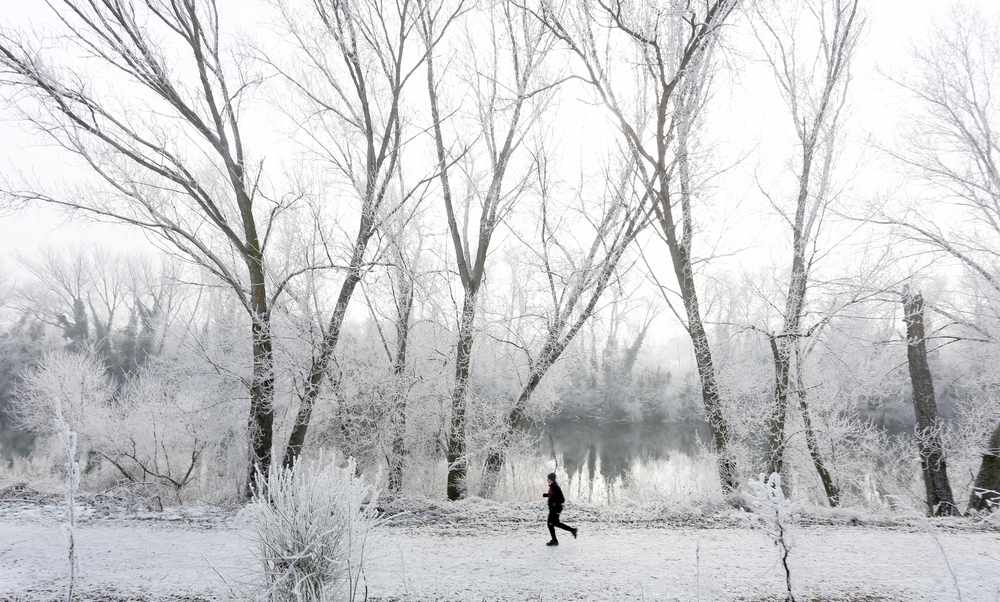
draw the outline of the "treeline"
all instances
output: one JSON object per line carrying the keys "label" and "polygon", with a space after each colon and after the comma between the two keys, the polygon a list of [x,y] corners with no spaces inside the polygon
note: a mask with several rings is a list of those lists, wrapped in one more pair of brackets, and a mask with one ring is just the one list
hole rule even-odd
{"label": "treeline", "polygon": [[[365,466],[384,465],[390,490],[443,477],[446,496],[492,495],[509,475],[509,458],[525,446],[524,425],[560,409],[614,420],[662,417],[693,393],[710,435],[705,444],[726,495],[757,472],[783,474],[788,493],[836,505],[906,493],[921,476],[929,512],[985,511],[997,500],[1000,406],[992,396],[1000,229],[995,94],[997,16],[958,6],[888,79],[908,101],[905,126],[862,156],[851,114],[854,103],[885,103],[856,92],[870,8],[859,0],[747,3],[736,0],[654,3],[404,1],[393,5],[337,0],[230,5],[216,0],[108,2],[53,2],[47,27],[0,30],[4,115],[66,158],[68,182],[11,175],[0,186],[5,207],[42,203],[143,230],[165,254],[161,264],[136,262],[89,251],[23,261],[6,333],[17,356],[6,370],[17,378],[11,413],[25,429],[49,430],[50,399],[58,395],[93,455],[131,483],[183,489],[198,480],[246,496],[274,464],[290,467],[304,454],[333,444]],[[678,325],[690,342],[690,371],[638,364],[644,341],[667,323]],[[888,435],[862,413],[899,399],[911,399],[918,427],[910,439]],[[946,427],[937,414],[943,385],[955,401],[955,418]],[[977,476],[963,489],[948,484],[947,465],[956,466]],[[897,179],[897,191],[873,190],[866,180]],[[52,337],[61,337],[62,353],[44,355]]]}

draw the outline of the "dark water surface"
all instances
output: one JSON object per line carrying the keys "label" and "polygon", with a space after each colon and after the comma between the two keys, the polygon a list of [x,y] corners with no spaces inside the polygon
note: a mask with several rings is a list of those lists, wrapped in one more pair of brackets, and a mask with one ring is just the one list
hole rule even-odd
{"label": "dark water surface", "polygon": [[561,458],[560,464],[568,474],[575,474],[582,471],[590,480],[599,475],[609,481],[627,476],[635,462],[668,461],[674,456],[696,457],[699,452],[699,441],[703,444],[709,440],[710,434],[707,422],[643,422],[639,423],[582,421],[554,421],[530,428],[530,432],[540,437],[539,455],[555,460]]}
{"label": "dark water surface", "polygon": [[554,467],[578,499],[594,503],[611,502],[645,492],[652,496],[687,495],[701,491],[713,481],[713,467],[701,454],[703,445],[709,441],[710,434],[707,423],[696,421],[672,422],[649,421],[641,423],[556,420],[529,428],[529,432],[539,438],[539,469]]}

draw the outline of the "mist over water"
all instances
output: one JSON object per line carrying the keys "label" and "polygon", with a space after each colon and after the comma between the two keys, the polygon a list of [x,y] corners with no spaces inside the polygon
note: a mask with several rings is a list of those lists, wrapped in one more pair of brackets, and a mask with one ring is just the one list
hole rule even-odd
{"label": "mist over water", "polygon": [[[645,420],[637,422],[566,418],[556,415],[545,422],[532,425],[525,429],[529,439],[536,442],[534,449],[510,459],[510,472],[505,474],[494,498],[499,500],[524,501],[535,500],[543,490],[545,474],[555,471],[569,503],[605,505],[632,502],[687,503],[716,498],[721,494],[716,464],[706,449],[711,433],[706,422],[697,419],[678,421]],[[36,437],[14,429],[5,413],[4,399],[0,399],[0,469],[15,459],[25,457],[36,450]],[[912,432],[913,425],[885,419],[885,415],[869,418],[889,435],[905,435]],[[444,495],[437,482],[443,482],[445,466],[441,464],[431,487],[417,485],[417,490],[433,498]],[[415,467],[416,473],[424,473],[423,469]]]}

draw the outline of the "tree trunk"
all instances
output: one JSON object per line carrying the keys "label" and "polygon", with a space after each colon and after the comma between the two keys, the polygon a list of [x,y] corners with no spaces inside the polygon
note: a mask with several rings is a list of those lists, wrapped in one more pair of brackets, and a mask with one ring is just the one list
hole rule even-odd
{"label": "tree trunk", "polygon": [[[785,447],[785,436],[793,354],[799,344],[800,324],[808,280],[805,243],[808,237],[805,219],[812,163],[812,142],[803,140],[803,161],[799,184],[795,218],[792,229],[793,239],[793,255],[783,323],[783,331],[778,335],[771,336],[770,340],[775,366],[773,400],[768,442],[768,473],[782,473]],[[786,495],[790,493],[787,489],[788,479],[782,479],[782,486]],[[797,364],[796,369],[801,371],[801,366]]]}
{"label": "tree trunk", "polygon": [[666,237],[681,296],[686,312],[688,332],[694,348],[696,363],[702,390],[703,403],[712,439],[712,449],[718,456],[717,461],[721,485],[724,493],[728,494],[736,491],[738,487],[738,478],[735,460],[729,452],[729,443],[728,427],[723,414],[709,342],[700,314],[700,307],[693,277],[693,270],[688,252],[689,244],[682,247],[676,236],[668,199],[661,199],[661,227]]}
{"label": "tree trunk", "polygon": [[403,479],[403,467],[406,454],[405,438],[407,399],[402,380],[405,372],[410,318],[414,298],[413,287],[408,275],[402,274],[402,302],[397,307],[396,334],[396,353],[393,363],[393,373],[395,384],[392,424],[393,437],[388,465],[388,488],[391,493],[401,492]]}
{"label": "tree trunk", "polygon": [[974,488],[969,500],[968,511],[990,512],[996,509],[1000,501],[1000,423],[998,423],[991,436],[988,443],[988,448],[982,455],[982,462],[976,478]]}
{"label": "tree trunk", "polygon": [[913,393],[913,402],[916,418],[916,433],[925,488],[928,511],[936,516],[958,515],[946,470],[946,464],[941,440],[932,378],[927,358],[923,312],[923,299],[920,293],[913,294],[906,288],[903,293],[904,319],[907,329],[907,355]]}
{"label": "tree trunk", "polygon": [[[692,124],[683,112],[694,108],[688,102],[698,103],[698,99],[680,96],[674,109],[682,115],[677,121],[677,164],[679,179],[682,234],[678,237],[668,183],[670,179],[666,169],[665,145],[659,141],[657,171],[661,187],[657,195],[657,217],[668,248],[686,314],[688,331],[693,345],[702,391],[703,402],[712,438],[712,449],[716,453],[721,487],[725,494],[734,493],[739,485],[735,459],[730,455],[728,427],[723,413],[709,341],[700,313],[700,306],[694,279],[694,272],[691,255],[694,229],[691,202],[692,193],[690,163],[688,145]],[[667,104],[665,100],[658,105],[658,128],[662,132],[666,121]],[[719,8],[723,4],[715,3],[713,9]]]}
{"label": "tree trunk", "polygon": [[711,433],[713,450],[719,455],[717,461],[723,492],[727,494],[735,492],[738,487],[738,477],[735,460],[730,453],[728,445],[729,438],[727,425],[722,412],[721,401],[718,391],[713,362],[706,333],[699,319],[696,329],[692,328],[692,341],[694,345],[697,366],[702,386],[703,401]]}
{"label": "tree trunk", "polygon": [[341,288],[335,308],[322,339],[319,355],[313,359],[303,392],[300,397],[299,409],[284,453],[283,464],[284,468],[291,468],[300,454],[304,444],[315,402],[320,392],[332,358],[339,341],[339,337],[346,312],[354,291],[361,278],[361,265],[367,244],[371,234],[371,226],[368,220],[363,220],[352,258],[350,268]]}
{"label": "tree trunk", "polygon": [[[788,336],[781,337],[783,341],[779,342],[779,337],[772,334],[769,338],[774,364],[774,384],[772,408],[772,412],[768,434],[767,474],[783,474],[783,455],[785,443],[785,425],[787,413],[790,365],[787,342]],[[782,486],[784,490],[786,479],[781,478]],[[787,495],[788,491],[783,492]]]}
{"label": "tree trunk", "polygon": [[274,413],[273,408],[274,379],[271,322],[270,312],[267,306],[262,258],[248,260],[251,281],[252,337],[252,381],[250,389],[250,411],[248,421],[248,432],[251,456],[248,468],[249,473],[244,494],[248,499],[256,491],[261,491],[265,489],[272,458],[273,430]]}
{"label": "tree trunk", "polygon": [[480,488],[479,496],[488,499],[492,497],[498,484],[501,471],[506,460],[506,452],[509,448],[517,431],[521,426],[528,401],[544,375],[544,371],[532,370],[527,383],[523,388],[508,417],[499,440],[488,455],[485,463],[483,481]]}
{"label": "tree trunk", "polygon": [[465,297],[459,327],[455,369],[455,383],[452,395],[452,407],[451,426],[448,436],[446,455],[448,465],[447,486],[447,498],[453,501],[464,497],[466,493],[468,461],[465,448],[466,430],[466,406],[471,357],[474,340],[474,326],[477,290],[466,289]]}
{"label": "tree trunk", "polygon": [[700,314],[700,307],[694,281],[692,264],[689,253],[690,245],[690,225],[685,228],[687,241],[683,244],[677,238],[669,196],[661,191],[658,215],[661,229],[665,237],[687,317],[687,329],[694,348],[696,363],[702,390],[703,403],[711,435],[712,451],[718,455],[717,461],[721,485],[724,493],[728,494],[736,491],[738,487],[738,478],[735,460],[730,454],[728,428],[723,413],[709,341]]}
{"label": "tree trunk", "polygon": [[819,476],[828,501],[831,507],[837,507],[840,502],[840,494],[839,490],[825,466],[820,450],[815,431],[813,427],[806,399],[805,388],[802,376],[800,354],[796,350],[796,372],[797,376],[796,393],[803,418],[805,436],[810,456]]}

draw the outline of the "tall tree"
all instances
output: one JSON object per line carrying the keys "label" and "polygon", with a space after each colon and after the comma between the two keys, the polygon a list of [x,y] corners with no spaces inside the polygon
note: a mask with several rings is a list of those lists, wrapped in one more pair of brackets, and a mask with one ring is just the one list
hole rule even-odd
{"label": "tall tree", "polygon": [[[635,165],[626,157],[618,175],[605,178],[604,198],[592,199],[582,191],[577,192],[580,203],[576,209],[583,218],[582,223],[574,223],[568,215],[576,212],[557,203],[546,159],[540,160],[537,172],[540,192],[541,212],[537,234],[530,239],[529,245],[535,257],[534,266],[527,271],[540,274],[544,278],[543,305],[526,313],[543,321],[540,340],[526,341],[520,346],[526,357],[527,370],[493,447],[488,453],[480,496],[492,497],[509,448],[517,430],[522,426],[531,397],[548,371],[560,357],[594,313],[606,290],[616,279],[622,257],[648,222],[648,205],[645,190],[635,191]],[[593,238],[584,237],[584,231]]]}
{"label": "tall tree", "polygon": [[[262,163],[253,160],[242,127],[242,109],[254,84],[232,58],[215,0],[64,0],[50,3],[60,44],[49,44],[39,33],[24,35],[11,29],[0,30],[0,68],[10,103],[37,132],[78,157],[93,179],[93,189],[54,191],[38,183],[2,191],[9,200],[44,202],[142,228],[162,241],[167,248],[194,261],[226,285],[246,311],[250,321],[251,375],[247,380],[249,449],[247,493],[259,474],[267,474],[271,462],[274,376],[272,361],[271,305],[275,300],[265,252],[277,218],[288,206],[288,201],[268,198]],[[70,53],[57,52],[60,45],[69,47]]]}
{"label": "tall tree", "polygon": [[697,292],[695,266],[692,175],[691,141],[705,96],[713,49],[718,45],[721,29],[739,4],[738,0],[685,1],[656,4],[610,0],[557,5],[549,2],[525,5],[575,56],[583,71],[577,76],[589,85],[599,102],[611,114],[628,152],[635,157],[642,184],[653,210],[657,233],[668,251],[684,309],[683,321],[693,344],[706,416],[712,435],[711,447],[717,455],[722,490],[732,492],[738,487],[735,461],[728,448],[728,429],[716,380],[716,370]]}
{"label": "tall tree", "polygon": [[402,488],[407,451],[406,440],[408,393],[417,379],[412,374],[410,352],[415,303],[420,285],[419,278],[424,250],[423,231],[413,227],[401,213],[396,219],[386,223],[383,230],[388,236],[388,265],[383,283],[363,284],[363,292],[389,366],[389,374],[379,374],[385,389],[383,429],[388,434],[380,444],[388,467],[387,486],[390,493],[399,493]]}
{"label": "tall tree", "polygon": [[[447,495],[451,501],[465,496],[468,465],[466,445],[466,409],[479,298],[487,274],[487,260],[494,234],[520,198],[526,193],[534,165],[517,159],[526,154],[526,137],[547,103],[551,88],[542,79],[542,62],[552,43],[544,28],[507,2],[492,4],[466,21],[466,73],[459,73],[455,65],[443,71],[464,78],[472,96],[469,125],[476,138],[470,141],[455,123],[445,124],[440,91],[444,79],[435,52],[430,52],[427,59],[427,85],[440,186],[463,297],[458,320],[451,405],[451,415],[446,454],[448,464]],[[428,10],[422,14],[421,31],[428,46],[440,38],[458,11],[446,14]],[[454,155],[452,136],[467,149],[458,156]],[[470,217],[477,228],[475,232],[469,231]],[[449,139],[444,138],[448,127]]]}
{"label": "tall tree", "polygon": [[344,274],[334,306],[321,331],[321,338],[311,361],[299,398],[299,406],[284,454],[283,464],[290,467],[303,449],[315,402],[331,369],[346,313],[355,290],[374,254],[368,247],[382,220],[401,211],[405,203],[428,182],[429,176],[405,187],[401,170],[405,120],[404,92],[432,47],[420,47],[417,25],[425,8],[416,0],[386,4],[373,0],[276,0],[289,51],[264,58],[281,76],[298,99],[293,109],[298,131],[305,137],[308,154],[330,169],[329,181],[344,184],[358,205],[358,219],[352,242],[342,250],[333,245],[329,232],[322,235],[330,268],[341,268]]}
{"label": "tall tree", "polygon": [[959,515],[948,479],[946,462],[940,430],[932,376],[928,362],[923,308],[924,302],[921,294],[904,289],[902,299],[906,329],[907,355],[912,388],[912,399],[916,417],[916,432],[922,473],[925,486],[928,511],[936,516]]}
{"label": "tall tree", "polygon": [[[931,248],[944,257],[958,262],[986,291],[981,300],[996,315],[1000,294],[1000,152],[997,99],[1000,95],[1000,39],[996,35],[1000,22],[1000,14],[995,7],[978,8],[958,2],[951,7],[948,18],[933,26],[926,42],[910,50],[912,65],[905,76],[894,80],[918,102],[919,110],[908,116],[902,146],[889,152],[920,187],[913,189],[913,204],[880,216],[876,222],[896,227],[905,238]],[[995,442],[1000,439],[1000,423],[987,440],[982,441],[982,461],[969,505],[970,509],[985,509],[991,500],[1000,499],[1000,472],[997,468]],[[970,326],[985,344],[994,345],[1000,338],[993,334],[1000,325],[995,322],[957,316],[955,322]]]}
{"label": "tall tree", "polygon": [[811,274],[817,254],[816,243],[823,218],[835,194],[832,188],[832,172],[842,138],[843,109],[847,100],[851,65],[864,25],[858,0],[810,0],[793,6],[776,5],[768,12],[758,5],[755,33],[787,106],[794,129],[797,159],[792,203],[781,202],[770,190],[764,192],[791,230],[792,253],[780,329],[768,331],[774,362],[773,398],[768,438],[767,473],[782,473],[787,436],[786,423],[790,393],[797,397],[806,427],[806,438],[810,454],[831,506],[838,505],[839,492],[823,462],[812,423],[804,390],[799,386],[804,380],[801,349],[802,323]]}

